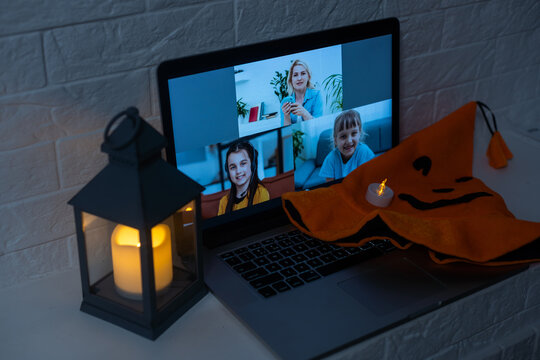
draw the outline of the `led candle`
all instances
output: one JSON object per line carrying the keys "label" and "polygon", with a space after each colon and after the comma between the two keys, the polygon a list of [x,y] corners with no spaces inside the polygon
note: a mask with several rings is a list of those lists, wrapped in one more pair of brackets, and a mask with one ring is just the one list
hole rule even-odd
{"label": "led candle", "polygon": [[[111,242],[114,282],[118,293],[127,298],[139,300],[142,298],[142,284],[140,258],[140,243],[139,232],[137,229],[120,224],[115,227],[111,237]],[[167,289],[172,281],[173,274],[172,259],[171,236],[170,228],[164,224],[157,224],[151,231],[153,256],[156,292],[158,293]]]}
{"label": "led candle", "polygon": [[368,187],[365,197],[368,202],[378,207],[387,207],[392,200],[394,194],[391,188],[386,185],[387,178],[381,184],[375,183],[371,183]]}

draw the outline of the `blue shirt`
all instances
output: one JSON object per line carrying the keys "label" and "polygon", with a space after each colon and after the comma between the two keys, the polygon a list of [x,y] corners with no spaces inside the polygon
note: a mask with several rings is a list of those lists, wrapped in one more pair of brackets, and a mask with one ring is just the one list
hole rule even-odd
{"label": "blue shirt", "polygon": [[[314,117],[319,117],[323,115],[323,104],[319,90],[307,88],[305,93],[303,102],[302,106]],[[284,98],[281,102],[281,107],[286,102],[296,102],[294,91],[293,94]],[[298,116],[290,112],[291,123],[295,123],[300,120],[305,120],[300,116]],[[281,119],[283,125],[284,118],[284,114],[280,106]]]}
{"label": "blue shirt", "polygon": [[346,176],[359,166],[375,157],[373,151],[364,143],[357,144],[357,146],[351,158],[344,164],[342,160],[341,154],[337,148],[334,148],[326,157],[320,169],[319,176],[326,178],[340,179]]}

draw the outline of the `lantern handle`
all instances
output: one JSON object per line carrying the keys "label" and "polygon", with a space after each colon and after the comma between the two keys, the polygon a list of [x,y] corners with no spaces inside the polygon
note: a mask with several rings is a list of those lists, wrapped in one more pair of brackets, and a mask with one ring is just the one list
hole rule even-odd
{"label": "lantern handle", "polygon": [[[131,143],[135,138],[138,134],[141,126],[141,119],[138,109],[134,107],[129,107],[129,108],[121,112],[112,118],[107,125],[105,130],[104,137],[104,141],[109,144],[110,148],[113,150],[117,150],[123,148]],[[125,141],[117,145],[113,145],[110,141],[110,135],[109,133],[114,123],[124,115],[132,120],[134,127],[133,132],[129,138]]]}

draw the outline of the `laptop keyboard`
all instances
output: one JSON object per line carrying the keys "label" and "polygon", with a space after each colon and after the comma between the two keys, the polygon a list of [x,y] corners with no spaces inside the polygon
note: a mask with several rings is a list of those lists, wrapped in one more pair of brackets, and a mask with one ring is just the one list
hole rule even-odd
{"label": "laptop keyboard", "polygon": [[289,232],[220,254],[222,259],[264,297],[270,297],[295,288],[329,275],[365,260],[381,255],[396,248],[387,240],[372,241],[361,247],[340,247],[308,236],[297,230]]}

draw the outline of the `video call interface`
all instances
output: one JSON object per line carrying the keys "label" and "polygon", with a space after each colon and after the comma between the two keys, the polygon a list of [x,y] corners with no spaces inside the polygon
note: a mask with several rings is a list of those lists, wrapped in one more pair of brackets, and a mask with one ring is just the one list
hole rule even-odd
{"label": "video call interface", "polygon": [[327,182],[343,178],[362,164],[390,149],[392,145],[392,94],[391,34],[349,43],[316,49],[176,78],[168,80],[177,167],[182,172],[205,187],[202,197],[203,218],[209,218],[244,209],[281,196],[285,192],[317,188]]}

